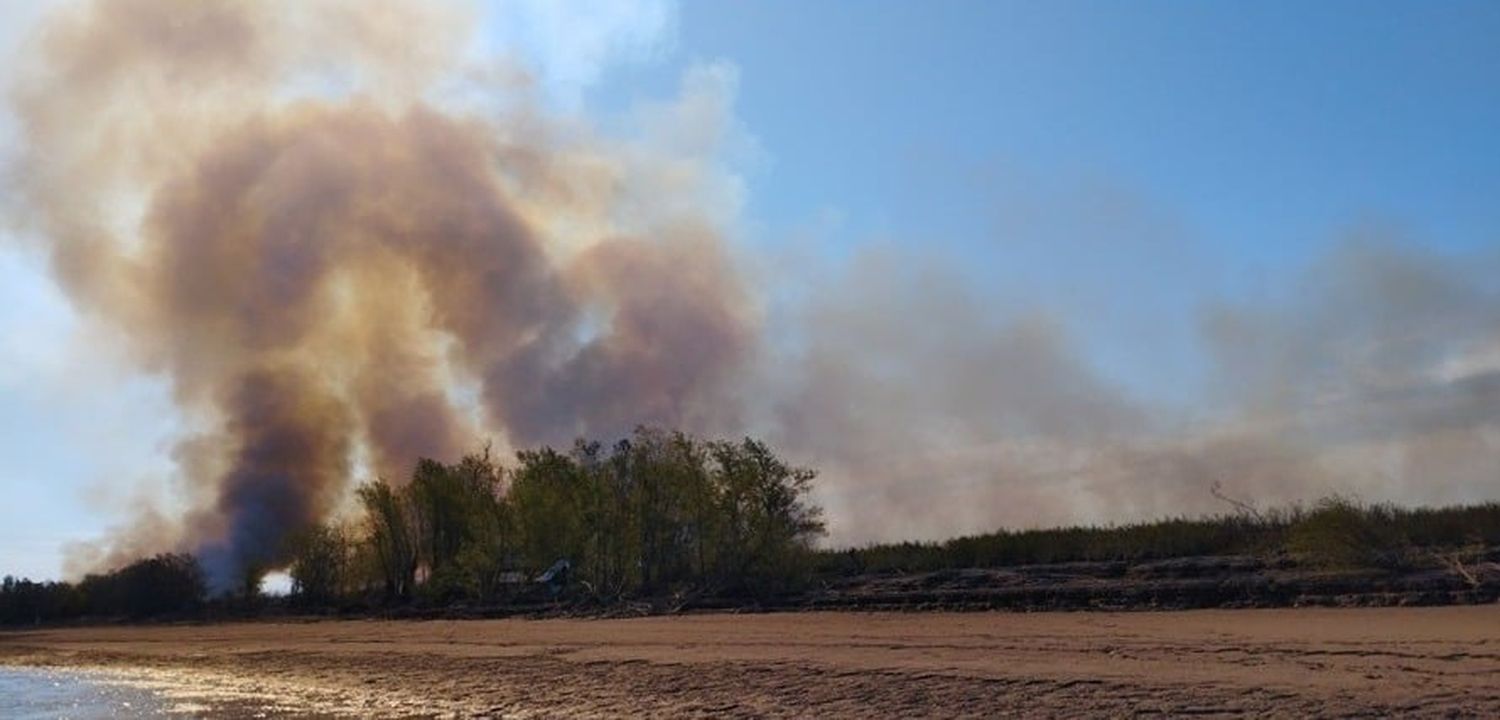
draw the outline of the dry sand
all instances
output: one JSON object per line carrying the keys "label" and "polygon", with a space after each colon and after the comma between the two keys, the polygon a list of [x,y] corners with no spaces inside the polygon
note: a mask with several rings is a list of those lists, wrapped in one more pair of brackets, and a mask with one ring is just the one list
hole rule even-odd
{"label": "dry sand", "polygon": [[1392,715],[1500,717],[1500,605],[1479,607],[1247,610],[1116,613],[855,614],[851,613],[723,614],[612,620],[380,621],[265,622],[198,626],[88,628],[0,633],[0,663],[122,669],[161,684],[215,688],[229,695],[270,695],[298,707],[337,714],[386,715],[819,717],[1216,715],[1265,714],[1280,716]]}

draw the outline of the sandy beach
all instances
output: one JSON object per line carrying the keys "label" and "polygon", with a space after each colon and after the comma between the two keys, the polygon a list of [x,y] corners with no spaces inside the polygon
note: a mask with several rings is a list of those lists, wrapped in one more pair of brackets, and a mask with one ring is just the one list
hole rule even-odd
{"label": "sandy beach", "polygon": [[613,620],[381,621],[262,622],[219,625],[81,628],[0,633],[0,664],[82,668],[126,673],[169,687],[216,688],[227,697],[269,696],[296,707],[337,715],[813,717],[1204,715],[1322,715],[1495,716],[1500,713],[1500,606],[1425,608],[1242,610],[1140,613],[930,614],[793,613],[756,615],[721,614]]}

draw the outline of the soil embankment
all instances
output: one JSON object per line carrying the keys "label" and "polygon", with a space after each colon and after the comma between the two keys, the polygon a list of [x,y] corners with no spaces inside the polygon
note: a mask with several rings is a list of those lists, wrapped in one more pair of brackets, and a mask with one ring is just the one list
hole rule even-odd
{"label": "soil embankment", "polygon": [[[787,607],[848,610],[1170,610],[1206,608],[1365,607],[1489,604],[1500,598],[1500,553],[1492,550],[1494,558],[1454,569],[1434,566],[1399,569],[1319,569],[1284,560],[1246,556],[1196,556],[1144,562],[1077,562],[990,568],[951,569],[930,572],[857,575],[831,579],[809,593],[787,600]],[[704,609],[714,608],[712,600],[698,603]],[[731,602],[715,609],[730,609]]]}

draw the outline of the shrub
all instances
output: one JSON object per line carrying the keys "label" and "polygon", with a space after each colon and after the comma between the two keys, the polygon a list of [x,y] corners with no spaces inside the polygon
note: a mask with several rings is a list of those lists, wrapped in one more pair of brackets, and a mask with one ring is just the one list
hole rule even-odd
{"label": "shrub", "polygon": [[1411,543],[1399,523],[1400,511],[1389,505],[1365,506],[1339,495],[1321,499],[1314,508],[1289,528],[1286,545],[1290,552],[1314,564],[1332,567],[1365,567],[1397,569],[1408,566],[1412,559]]}

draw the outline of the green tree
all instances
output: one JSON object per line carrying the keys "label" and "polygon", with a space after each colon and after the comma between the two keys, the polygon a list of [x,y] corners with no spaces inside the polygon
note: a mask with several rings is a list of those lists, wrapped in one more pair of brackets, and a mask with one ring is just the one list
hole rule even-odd
{"label": "green tree", "polygon": [[101,616],[123,615],[138,619],[155,616],[188,612],[199,607],[206,597],[206,585],[203,571],[195,558],[185,554],[162,554],[140,560],[108,574],[87,576],[80,584],[80,590],[85,596],[89,612]]}
{"label": "green tree", "polygon": [[761,592],[787,589],[806,571],[813,542],[826,532],[820,509],[806,500],[816,473],[808,469],[794,467],[779,458],[762,442],[747,438],[738,443],[716,442],[711,444],[710,451],[722,525],[718,534],[719,562],[716,574],[727,587]]}
{"label": "green tree", "polygon": [[299,535],[291,543],[292,562],[288,570],[293,580],[293,595],[302,604],[317,606],[325,606],[339,601],[346,593],[353,567],[353,549],[346,531],[341,526],[318,525]]}
{"label": "green tree", "polygon": [[357,494],[365,513],[366,529],[366,541],[386,598],[394,600],[410,599],[415,589],[418,564],[418,539],[413,525],[410,493],[396,490],[382,479],[359,486]]}
{"label": "green tree", "polygon": [[420,460],[414,473],[411,488],[421,540],[420,559],[428,570],[428,596],[437,600],[451,600],[463,596],[485,600],[493,595],[509,554],[507,539],[507,513],[501,490],[503,471],[492,459],[487,447],[482,453],[465,455],[457,464],[446,466],[431,460]]}
{"label": "green tree", "polygon": [[522,452],[517,453],[518,466],[512,475],[509,497],[518,536],[519,560],[526,571],[535,572],[547,567],[559,558],[568,558],[576,564],[588,564],[590,531],[586,519],[591,518],[589,477],[574,459],[551,448]]}

